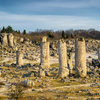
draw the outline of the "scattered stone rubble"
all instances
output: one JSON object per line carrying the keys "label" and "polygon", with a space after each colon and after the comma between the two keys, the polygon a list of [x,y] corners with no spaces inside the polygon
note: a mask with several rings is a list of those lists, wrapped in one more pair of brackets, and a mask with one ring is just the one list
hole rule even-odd
{"label": "scattered stone rubble", "polygon": [[27,79],[27,80],[22,81],[21,83],[26,86],[31,87],[35,85],[33,81]]}
{"label": "scattered stone rubble", "polygon": [[[86,58],[86,53],[92,53],[97,52],[97,46],[99,52],[99,45],[100,41],[98,40],[88,40],[80,39],[82,40],[77,39],[76,42],[73,38],[73,40],[62,40],[50,42],[50,46],[49,43],[46,37],[43,37],[43,38],[40,44],[39,42],[37,43],[33,43],[27,39],[19,38],[20,37],[15,37],[11,34],[5,33],[4,34],[0,34],[0,39],[1,45],[0,50],[0,58],[5,60],[4,61],[0,63],[4,63],[0,65],[0,81],[6,81],[8,84],[17,83],[17,80],[21,80],[19,81],[24,85],[31,87],[37,86],[39,88],[47,87],[52,86],[51,81],[52,80],[59,79],[59,75],[61,78],[61,82],[69,85],[71,85],[66,83],[70,83],[77,82],[86,84],[89,83],[94,83],[96,84],[92,84],[91,87],[100,87],[100,66],[99,62],[100,58],[99,57],[100,55],[98,51],[98,58],[96,59],[91,56],[87,57]],[[59,60],[59,66],[56,66],[53,68],[50,67],[50,57],[53,57]],[[25,59],[29,60],[35,61],[39,63],[40,64],[29,64],[31,63],[25,64],[24,60],[27,60]],[[91,91],[89,90],[86,91],[90,94],[88,95],[92,95]],[[9,63],[4,59],[8,58],[10,59]],[[46,77],[46,79],[44,81],[42,77]],[[38,58],[40,58],[40,63],[38,62]],[[77,78],[76,74],[81,77],[79,77]],[[38,83],[39,84],[38,86],[34,83]],[[47,82],[48,83],[43,83],[43,81]],[[11,41],[8,41],[8,39],[11,39]],[[73,55],[75,52],[75,58]],[[76,73],[73,73],[73,71],[76,71]],[[15,60],[15,62],[11,62],[14,60]],[[2,76],[3,78],[3,80],[1,78]],[[59,94],[61,91],[59,92],[58,90]],[[80,78],[83,77],[85,78]],[[82,91],[84,90],[79,90]],[[73,92],[72,90],[71,93]]]}

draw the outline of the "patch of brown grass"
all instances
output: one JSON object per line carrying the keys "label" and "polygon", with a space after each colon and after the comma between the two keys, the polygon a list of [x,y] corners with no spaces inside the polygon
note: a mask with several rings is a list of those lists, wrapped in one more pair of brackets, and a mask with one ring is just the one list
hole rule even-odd
{"label": "patch of brown grass", "polygon": [[0,85],[5,85],[5,83],[1,82],[0,81]]}

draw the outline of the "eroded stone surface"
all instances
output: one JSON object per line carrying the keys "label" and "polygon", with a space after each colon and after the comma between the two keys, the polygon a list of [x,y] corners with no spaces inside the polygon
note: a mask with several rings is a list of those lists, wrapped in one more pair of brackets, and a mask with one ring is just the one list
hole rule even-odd
{"label": "eroded stone surface", "polygon": [[84,38],[80,39],[77,39],[75,42],[75,64],[76,74],[81,77],[85,77],[87,74],[86,61],[86,55],[85,42]]}
{"label": "eroded stone surface", "polygon": [[64,40],[59,40],[58,44],[58,48],[59,62],[59,76],[62,78],[68,76],[69,72],[68,68],[67,67],[67,55],[66,42],[65,44]]}
{"label": "eroded stone surface", "polygon": [[50,67],[50,59],[49,55],[50,57],[49,50],[49,42],[47,42],[47,37],[43,37],[42,40],[40,47],[41,49],[41,54],[40,63],[44,69],[45,67],[46,69]]}
{"label": "eroded stone surface", "polygon": [[12,33],[9,33],[8,36],[8,45],[11,47],[13,47],[14,43],[13,45],[13,41],[14,37]]}
{"label": "eroded stone surface", "polygon": [[16,65],[22,65],[23,64],[23,60],[22,59],[23,55],[21,51],[16,51]]}

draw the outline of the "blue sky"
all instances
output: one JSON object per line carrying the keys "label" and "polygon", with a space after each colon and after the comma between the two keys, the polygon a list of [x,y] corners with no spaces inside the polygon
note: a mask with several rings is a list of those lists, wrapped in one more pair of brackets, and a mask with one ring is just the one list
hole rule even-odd
{"label": "blue sky", "polygon": [[19,30],[24,31],[22,30],[26,29],[28,33],[28,31],[34,31],[37,29],[51,29],[57,31],[55,30],[60,30],[77,29],[86,29],[93,28],[97,30],[100,30],[100,0],[0,0],[0,28],[4,27],[3,26],[7,27],[8,25],[12,26],[14,30]]}

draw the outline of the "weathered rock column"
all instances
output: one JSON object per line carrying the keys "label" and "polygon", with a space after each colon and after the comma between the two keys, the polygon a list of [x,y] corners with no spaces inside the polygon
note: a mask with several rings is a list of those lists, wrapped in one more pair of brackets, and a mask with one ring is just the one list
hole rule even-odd
{"label": "weathered rock column", "polygon": [[85,42],[84,38],[79,38],[81,39],[77,39],[75,42],[75,68],[77,76],[84,77],[87,75],[86,61],[86,53]]}
{"label": "weathered rock column", "polygon": [[100,64],[100,46],[98,46],[98,60]]}
{"label": "weathered rock column", "polygon": [[16,65],[22,65],[23,63],[23,59],[22,61],[23,53],[22,55],[21,51],[16,51]]}
{"label": "weathered rock column", "polygon": [[16,43],[17,39],[16,36],[15,38],[14,36],[13,41],[14,45],[18,44]]}
{"label": "weathered rock column", "polygon": [[7,34],[8,33],[2,33],[1,35],[0,33],[0,37],[2,46],[7,46],[8,45]]}
{"label": "weathered rock column", "polygon": [[8,36],[8,45],[12,47],[13,47],[13,39],[14,37],[12,33],[9,33]]}
{"label": "weathered rock column", "polygon": [[73,66],[72,65],[72,53],[70,51],[69,55],[68,64],[69,71],[69,75],[72,75]]}
{"label": "weathered rock column", "polygon": [[61,78],[63,78],[69,75],[69,71],[67,65],[67,53],[66,44],[63,39],[61,40],[59,40],[58,43],[58,48],[59,62],[59,72],[58,73]]}
{"label": "weathered rock column", "polygon": [[41,52],[40,65],[42,65],[43,70],[44,69],[48,69],[50,66],[50,62],[49,49],[49,42],[47,42],[47,37],[43,37],[42,40],[40,47],[41,48]]}

